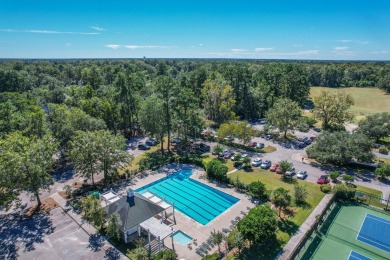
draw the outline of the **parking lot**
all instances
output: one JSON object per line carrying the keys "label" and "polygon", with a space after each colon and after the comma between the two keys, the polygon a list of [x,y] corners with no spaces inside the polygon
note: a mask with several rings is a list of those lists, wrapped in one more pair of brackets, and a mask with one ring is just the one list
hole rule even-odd
{"label": "parking lot", "polygon": [[115,252],[110,250],[106,251],[101,248],[102,240],[100,236],[90,236],[74,222],[72,218],[59,207],[43,214],[38,214],[31,218],[27,218],[20,219],[17,214],[0,215],[0,259],[26,259],[30,260],[37,259],[94,259],[116,259]]}

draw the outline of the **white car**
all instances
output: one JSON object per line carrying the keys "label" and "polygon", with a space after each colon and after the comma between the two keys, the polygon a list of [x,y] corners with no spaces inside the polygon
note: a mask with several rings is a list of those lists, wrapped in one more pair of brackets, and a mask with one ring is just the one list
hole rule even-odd
{"label": "white car", "polygon": [[258,158],[256,158],[252,160],[252,166],[259,167],[261,165],[262,161],[262,159]]}
{"label": "white car", "polygon": [[306,178],[307,176],[307,172],[304,170],[302,170],[297,173],[297,178],[302,179],[302,180]]}
{"label": "white car", "polygon": [[257,143],[255,147],[255,148],[260,149],[264,148],[265,147],[264,143]]}

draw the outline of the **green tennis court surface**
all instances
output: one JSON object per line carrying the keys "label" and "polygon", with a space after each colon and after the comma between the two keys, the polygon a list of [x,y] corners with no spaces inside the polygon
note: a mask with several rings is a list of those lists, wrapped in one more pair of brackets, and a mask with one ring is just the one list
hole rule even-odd
{"label": "green tennis court surface", "polygon": [[388,229],[390,221],[390,215],[355,203],[337,203],[333,209],[328,215],[321,226],[319,227],[318,231],[313,233],[311,243],[307,243],[305,251],[298,256],[298,259],[310,259],[323,260],[333,259],[337,260],[378,259],[390,259],[390,254],[387,250],[390,245]]}

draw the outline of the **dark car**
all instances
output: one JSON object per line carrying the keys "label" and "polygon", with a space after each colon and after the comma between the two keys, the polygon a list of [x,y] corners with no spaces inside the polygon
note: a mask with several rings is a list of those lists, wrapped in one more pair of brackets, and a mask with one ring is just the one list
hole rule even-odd
{"label": "dark car", "polygon": [[180,144],[181,142],[182,141],[178,138],[173,138],[171,141],[172,144]]}
{"label": "dark car", "polygon": [[203,152],[209,152],[210,150],[210,146],[203,143],[200,143],[199,145],[199,149]]}
{"label": "dark car", "polygon": [[322,175],[317,179],[317,183],[320,184],[325,184],[329,183],[329,176],[327,175]]}
{"label": "dark car", "polygon": [[145,144],[149,146],[154,146],[158,144],[158,141],[154,139],[149,139],[145,141]]}
{"label": "dark car", "polygon": [[138,147],[139,150],[149,150],[150,148],[151,147],[145,144],[139,144]]}
{"label": "dark car", "polygon": [[313,128],[313,130],[317,132],[321,132],[321,129],[319,128]]}
{"label": "dark car", "polygon": [[224,155],[224,159],[229,159],[235,154],[231,152],[229,152]]}
{"label": "dark car", "polygon": [[267,160],[263,161],[260,167],[263,169],[268,169],[271,165],[271,161]]}

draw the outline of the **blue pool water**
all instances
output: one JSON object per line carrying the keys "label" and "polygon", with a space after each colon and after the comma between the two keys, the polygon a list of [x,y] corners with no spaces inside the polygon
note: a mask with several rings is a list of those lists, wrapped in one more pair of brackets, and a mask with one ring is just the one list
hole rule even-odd
{"label": "blue pool water", "polygon": [[170,202],[173,202],[177,210],[204,225],[208,223],[218,216],[237,202],[239,201],[239,199],[190,178],[192,171],[190,170],[181,170],[162,179],[140,188],[135,191],[142,194],[149,190],[154,193]]}
{"label": "blue pool water", "polygon": [[178,243],[182,245],[186,245],[193,240],[192,239],[192,238],[183,232],[179,230],[180,231],[176,231],[173,235],[173,239]]}

